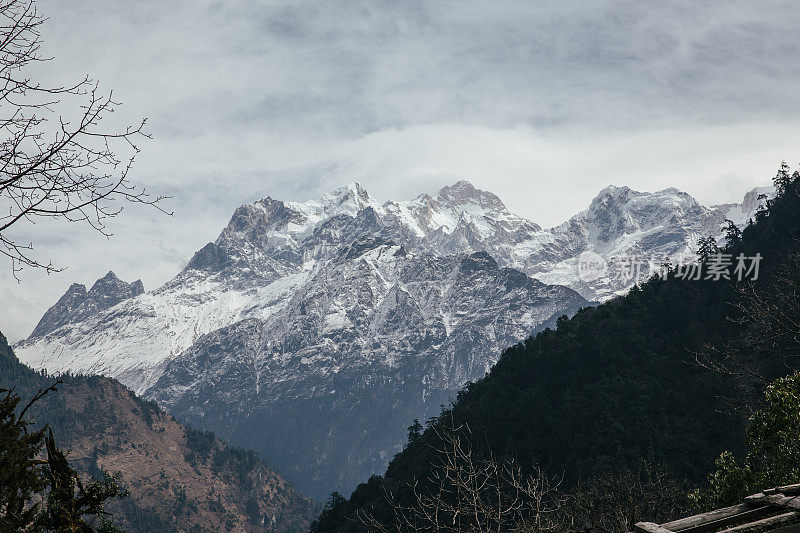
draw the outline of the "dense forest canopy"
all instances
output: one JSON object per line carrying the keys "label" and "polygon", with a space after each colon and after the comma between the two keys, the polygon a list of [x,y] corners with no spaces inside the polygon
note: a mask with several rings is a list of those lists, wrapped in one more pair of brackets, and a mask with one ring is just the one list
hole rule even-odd
{"label": "dense forest canopy", "polygon": [[[396,521],[398,509],[412,507],[424,485],[433,486],[433,465],[442,464],[442,434],[468,427],[469,450],[477,457],[505,457],[530,473],[540,468],[552,479],[561,479],[561,491],[568,494],[600,480],[627,475],[645,462],[667,474],[658,482],[666,487],[672,482],[701,487],[723,449],[743,456],[748,414],[758,407],[766,382],[792,372],[794,360],[785,356],[792,338],[773,335],[782,315],[791,314],[773,294],[791,281],[791,264],[800,254],[800,175],[782,164],[775,181],[777,193],[745,228],[727,227],[727,242],[720,247],[713,239],[703,239],[700,280],[688,279],[675,267],[632,288],[627,295],[559,320],[556,330],[547,330],[507,350],[485,379],[467,385],[439,417],[427,421],[427,427],[411,426],[407,447],[392,460],[384,476],[374,476],[355,490],[349,499],[334,493],[312,531],[367,531],[364,516],[389,528]],[[760,257],[759,273],[743,280],[707,275],[719,257]],[[777,303],[771,313],[759,306],[759,299]]]}

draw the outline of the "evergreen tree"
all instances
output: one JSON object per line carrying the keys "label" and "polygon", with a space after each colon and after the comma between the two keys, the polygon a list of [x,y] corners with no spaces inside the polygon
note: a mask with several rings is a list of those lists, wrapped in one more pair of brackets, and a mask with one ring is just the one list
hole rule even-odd
{"label": "evergreen tree", "polygon": [[725,236],[727,246],[738,246],[741,242],[742,236],[742,232],[736,225],[732,220],[726,219],[723,229]]}
{"label": "evergreen tree", "polygon": [[40,504],[32,501],[34,494],[38,494],[45,488],[46,482],[37,467],[37,457],[41,449],[44,436],[44,428],[34,432],[28,432],[28,424],[24,418],[25,408],[20,416],[16,414],[21,401],[21,397],[3,388],[4,397],[0,401],[0,531],[29,531],[40,510]]}
{"label": "evergreen tree", "polygon": [[423,427],[419,421],[419,419],[415,419],[412,425],[407,428],[408,432],[408,444],[411,444],[419,440],[421,436]]}
{"label": "evergreen tree", "polygon": [[786,161],[782,161],[776,175],[773,179],[774,186],[778,195],[782,195],[786,191],[787,187],[791,184],[792,178],[790,174],[790,168]]}
{"label": "evergreen tree", "polygon": [[85,485],[76,471],[70,467],[63,452],[55,446],[52,430],[48,429],[45,439],[47,454],[47,462],[44,469],[44,473],[49,489],[45,506],[37,521],[37,525],[44,530],[78,532],[116,532],[120,531],[108,518],[103,506],[107,499],[128,495],[120,486],[118,478],[113,477],[106,473],[99,479],[95,479]]}
{"label": "evergreen tree", "polygon": [[752,415],[747,432],[748,452],[743,461],[737,461],[731,452],[726,451],[717,459],[715,472],[708,477],[708,485],[706,490],[693,492],[690,496],[694,507],[700,511],[737,503],[748,495],[771,487],[800,482],[800,372],[777,380],[766,390],[766,406]]}
{"label": "evergreen tree", "polygon": [[697,253],[700,263],[706,263],[714,256],[721,252],[713,235],[699,239],[698,244],[698,249]]}
{"label": "evergreen tree", "polygon": [[[105,532],[119,531],[109,520],[103,509],[104,502],[110,498],[126,495],[117,479],[106,474],[101,478],[84,485],[76,471],[70,467],[63,452],[57,448],[51,428],[44,427],[30,432],[31,423],[26,417],[27,410],[49,392],[57,390],[54,385],[43,391],[39,391],[20,411],[21,397],[12,391],[5,389],[1,390],[5,395],[0,401],[0,531]],[[46,448],[46,459],[39,459],[42,449]]]}

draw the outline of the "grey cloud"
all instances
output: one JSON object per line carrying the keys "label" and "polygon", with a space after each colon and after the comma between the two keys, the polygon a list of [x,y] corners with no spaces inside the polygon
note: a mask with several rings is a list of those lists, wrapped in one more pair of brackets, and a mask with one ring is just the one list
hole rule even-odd
{"label": "grey cloud", "polygon": [[90,284],[111,268],[124,279],[142,278],[149,289],[169,279],[201,245],[214,238],[238,204],[265,196],[302,201],[356,179],[380,200],[408,198],[464,177],[499,194],[513,210],[543,225],[556,224],[584,207],[598,190],[611,183],[647,190],[676,185],[707,203],[736,200],[750,187],[765,182],[781,158],[792,158],[800,141],[799,3],[795,2],[482,1],[338,2],[299,1],[227,2],[212,0],[157,1],[39,0],[40,7],[51,19],[43,29],[46,54],[57,58],[36,71],[36,79],[65,82],[90,73],[126,103],[108,122],[122,124],[147,116],[155,140],[145,143],[135,169],[136,179],[158,193],[172,194],[173,219],[139,208],[127,210],[110,226],[115,235],[110,241],[78,227],[60,228],[45,224],[18,230],[37,244],[40,256],[70,267],[67,272],[49,277],[27,271],[18,286],[1,262],[0,297],[15,303],[13,317],[0,320],[0,329],[16,339],[26,335],[44,310],[74,281]]}
{"label": "grey cloud", "polygon": [[[343,3],[315,2],[223,4],[206,2],[112,3],[113,9],[100,9],[107,3],[86,2],[97,8],[64,16],[62,4],[51,2],[54,22],[65,18],[68,29],[57,28],[70,40],[99,18],[102,26],[116,29],[116,36],[89,27],[88,32],[117,40],[104,55],[90,50],[87,56],[116,63],[126,81],[139,75],[138,90],[152,83],[165,102],[155,102],[154,108],[172,119],[195,111],[228,127],[246,120],[264,128],[275,127],[295,132],[310,128],[336,135],[355,135],[392,127],[443,121],[507,127],[516,125],[627,128],[647,120],[669,123],[740,120],[742,112],[781,117],[797,113],[798,44],[794,36],[800,8],[796,3],[692,2],[423,2]],[[209,120],[169,120],[172,128],[184,125],[186,130],[209,124]]]}

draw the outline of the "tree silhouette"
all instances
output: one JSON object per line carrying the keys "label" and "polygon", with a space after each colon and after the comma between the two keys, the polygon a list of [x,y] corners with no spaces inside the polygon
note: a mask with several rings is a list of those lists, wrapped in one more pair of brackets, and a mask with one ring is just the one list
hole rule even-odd
{"label": "tree silhouette", "polygon": [[742,236],[742,232],[734,222],[726,218],[723,229],[727,246],[735,246],[741,243]]}
{"label": "tree silhouette", "polygon": [[152,205],[159,209],[162,196],[153,197],[130,181],[130,171],[139,149],[136,142],[149,136],[144,130],[146,119],[116,131],[103,128],[102,121],[120,105],[111,92],[103,93],[96,81],[86,77],[72,84],[45,87],[26,75],[32,67],[52,59],[40,55],[42,40],[40,29],[46,18],[39,13],[34,0],[0,0],[0,253],[10,259],[14,277],[24,267],[43,268],[48,272],[61,270],[50,262],[41,262],[32,255],[33,245],[11,236],[10,230],[25,223],[32,224],[44,218],[88,223],[91,227],[106,235],[105,219],[116,216],[122,208],[117,201]]}
{"label": "tree silhouette", "polygon": [[[32,422],[26,418],[27,411],[39,400],[50,392],[55,391],[59,380],[55,384],[39,392],[20,410],[21,397],[10,390],[2,389],[5,394],[0,400],[0,531],[35,531],[106,532],[119,531],[109,520],[102,506],[108,499],[128,494],[120,487],[118,479],[105,473],[102,478],[93,480],[85,484],[75,470],[71,468],[63,452],[56,446],[52,431],[46,426],[31,432]],[[43,447],[46,451],[45,458],[41,458]]]}
{"label": "tree silhouette", "polygon": [[714,236],[710,236],[708,237],[700,238],[698,242],[698,250],[697,252],[700,263],[707,263],[711,257],[717,255],[720,251],[719,247]]}

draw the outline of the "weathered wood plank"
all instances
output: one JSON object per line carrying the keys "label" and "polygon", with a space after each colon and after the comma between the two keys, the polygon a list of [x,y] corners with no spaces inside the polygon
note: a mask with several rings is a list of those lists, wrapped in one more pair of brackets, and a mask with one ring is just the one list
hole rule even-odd
{"label": "weathered wood plank", "polygon": [[800,533],[800,524],[794,524],[786,526],[780,527],[771,531],[770,533]]}
{"label": "weathered wood plank", "polygon": [[800,510],[800,496],[796,496],[786,503],[785,502],[784,507],[788,507],[787,508]]}
{"label": "weathered wood plank", "polygon": [[787,495],[800,495],[800,483],[795,484],[785,485],[777,488],[780,492]]}
{"label": "weathered wood plank", "polygon": [[758,520],[772,514],[776,514],[780,511],[771,506],[767,505],[762,507],[751,508],[741,513],[733,514],[683,529],[678,529],[670,527],[673,531],[678,531],[681,533],[709,533],[719,531],[726,527],[754,521]]}
{"label": "weathered wood plank", "polygon": [[634,528],[636,532],[643,533],[674,533],[674,532],[659,525],[651,522],[638,522]]}
{"label": "weathered wood plank", "polygon": [[719,533],[752,533],[772,531],[779,526],[787,525],[798,520],[800,516],[797,512],[789,512],[767,518],[746,524],[736,526],[722,531]]}
{"label": "weathered wood plank", "polygon": [[781,507],[786,507],[796,497],[781,495],[783,494],[777,494],[773,495],[769,495],[764,498],[764,502],[770,505]]}
{"label": "weathered wood plank", "polygon": [[763,493],[758,493],[745,497],[745,503],[757,504],[762,503],[764,502],[767,496]]}
{"label": "weathered wood plank", "polygon": [[746,497],[745,502],[751,505],[762,505],[766,504],[794,508],[800,508],[800,500],[798,500],[799,496],[793,494],[789,495],[779,493],[771,494],[766,494],[762,492]]}
{"label": "weathered wood plank", "polygon": [[676,520],[662,525],[663,527],[672,531],[681,531],[685,529],[721,519],[748,511],[754,507],[745,503],[737,505],[708,512]]}

